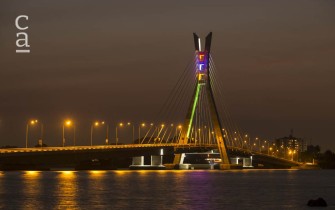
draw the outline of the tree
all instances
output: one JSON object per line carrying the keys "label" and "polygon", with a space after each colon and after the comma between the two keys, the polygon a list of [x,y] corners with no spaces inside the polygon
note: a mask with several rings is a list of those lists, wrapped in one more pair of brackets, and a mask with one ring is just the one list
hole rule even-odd
{"label": "tree", "polygon": [[328,150],[326,151],[322,154],[319,155],[318,160],[318,164],[321,168],[326,169],[335,169],[335,153],[331,152],[333,151]]}
{"label": "tree", "polygon": [[307,150],[303,152],[301,152],[301,161],[306,162],[313,162],[313,160],[317,159],[320,153],[320,149],[321,150],[319,145],[313,146],[315,145],[308,145],[307,148]]}

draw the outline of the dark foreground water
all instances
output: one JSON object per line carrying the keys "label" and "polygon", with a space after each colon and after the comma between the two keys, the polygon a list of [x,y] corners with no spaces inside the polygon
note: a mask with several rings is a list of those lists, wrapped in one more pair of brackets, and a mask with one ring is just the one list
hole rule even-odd
{"label": "dark foreground water", "polygon": [[65,171],[43,172],[0,172],[0,209],[7,209],[200,209],[204,210],[209,209],[311,209],[305,205],[310,198],[323,197],[329,204],[328,209],[335,209],[335,170],[320,170],[310,171],[288,170],[235,170],[233,171],[89,171],[77,172]]}

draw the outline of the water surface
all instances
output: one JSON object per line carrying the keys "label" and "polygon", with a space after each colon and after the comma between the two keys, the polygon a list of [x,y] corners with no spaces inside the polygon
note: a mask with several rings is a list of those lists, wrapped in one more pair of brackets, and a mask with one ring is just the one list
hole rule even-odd
{"label": "water surface", "polygon": [[29,171],[7,172],[0,172],[0,209],[7,209],[204,209],[310,209],[305,205],[309,199],[323,197],[328,203],[330,209],[335,209],[335,170],[315,170],[311,171],[293,170],[260,170],[204,171],[121,171],[83,171],[79,172],[69,171],[58,171],[36,172]]}

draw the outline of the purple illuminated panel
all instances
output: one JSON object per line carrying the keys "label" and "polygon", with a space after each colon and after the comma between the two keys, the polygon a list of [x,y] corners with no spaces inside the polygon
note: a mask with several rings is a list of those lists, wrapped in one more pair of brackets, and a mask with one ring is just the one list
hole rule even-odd
{"label": "purple illuminated panel", "polygon": [[202,72],[204,72],[207,68],[207,60],[206,53],[204,52],[198,52],[197,55],[197,71]]}

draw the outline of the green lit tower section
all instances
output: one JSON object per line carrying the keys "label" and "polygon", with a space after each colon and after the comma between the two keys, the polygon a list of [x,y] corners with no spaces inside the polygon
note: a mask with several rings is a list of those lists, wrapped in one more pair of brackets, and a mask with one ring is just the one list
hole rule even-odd
{"label": "green lit tower section", "polygon": [[186,121],[184,123],[184,128],[188,128],[183,131],[181,137],[181,143],[185,144],[188,143],[188,140],[190,136],[191,127],[192,125],[196,109],[197,106],[199,101],[199,95],[202,87],[203,88],[204,88],[207,82],[208,77],[209,55],[209,50],[201,51],[201,42],[199,37],[194,33],[194,38],[196,53],[195,51],[196,71],[196,86],[194,94],[186,117]]}
{"label": "green lit tower section", "polygon": [[[219,116],[215,102],[213,93],[211,85],[210,74],[210,51],[212,35],[211,31],[206,37],[204,50],[201,50],[201,43],[200,39],[197,34],[193,33],[195,47],[196,65],[196,87],[193,94],[191,101],[184,123],[181,135],[179,140],[179,144],[185,144],[189,143],[189,139],[194,116],[197,106],[199,102],[199,95],[202,88],[205,88],[207,96],[209,107],[211,119],[213,124],[214,134],[216,138],[218,146],[222,161],[221,168],[224,169],[230,169],[230,162],[227,154],[227,150],[225,140],[223,134]],[[181,162],[181,155],[177,154],[176,153],[174,163],[179,165]]]}

